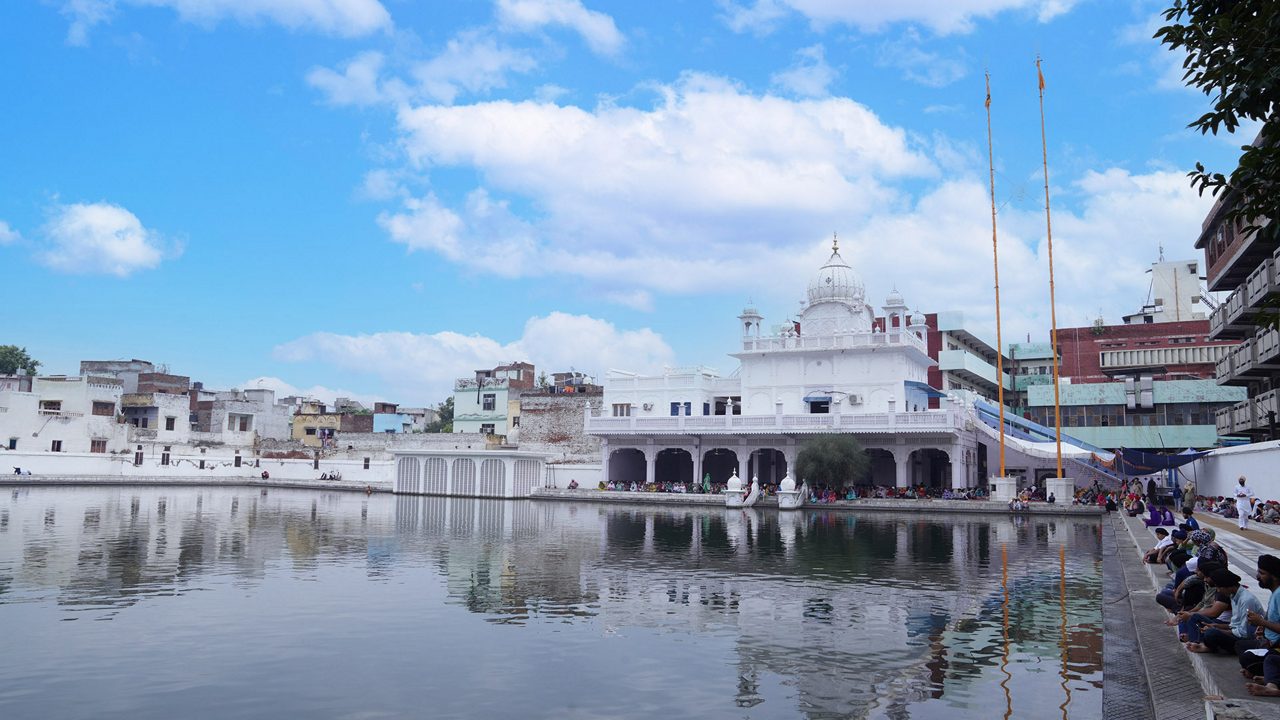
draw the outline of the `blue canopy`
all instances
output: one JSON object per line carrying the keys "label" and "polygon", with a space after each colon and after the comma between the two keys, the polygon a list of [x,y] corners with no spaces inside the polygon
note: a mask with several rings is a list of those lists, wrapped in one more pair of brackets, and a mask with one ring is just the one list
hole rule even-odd
{"label": "blue canopy", "polygon": [[1128,476],[1147,475],[1182,466],[1204,457],[1209,451],[1198,451],[1190,449],[1174,454],[1151,453],[1130,449],[1122,448],[1116,451],[1114,460],[1108,464],[1116,471]]}

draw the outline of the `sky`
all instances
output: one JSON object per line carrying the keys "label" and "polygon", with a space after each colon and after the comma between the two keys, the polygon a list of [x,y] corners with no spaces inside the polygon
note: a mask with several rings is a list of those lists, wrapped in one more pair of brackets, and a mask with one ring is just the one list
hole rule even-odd
{"label": "sky", "polygon": [[1036,58],[1042,57],[1058,323],[1062,328],[1115,321],[1148,301],[1149,265],[1160,257],[1204,261],[1193,245],[1212,199],[1196,196],[1184,175],[1198,161],[1227,172],[1257,129],[1204,137],[1185,126],[1208,109],[1206,98],[1181,84],[1181,58],[1151,39],[1166,3],[1135,0],[493,0],[14,0],[0,6],[0,278],[7,307],[0,343],[25,346],[48,374],[77,373],[80,359],[144,358],[214,388],[272,387],[279,392],[433,405],[450,394],[454,379],[503,362],[526,359],[543,371],[646,372],[698,364],[731,373],[740,311],[750,303],[773,325],[797,314],[809,279],[830,254],[833,233],[875,307],[896,288],[914,311],[963,311],[967,324],[995,339],[992,233],[984,75],[990,73],[1003,341],[1047,340],[1050,319],[1044,181]]}

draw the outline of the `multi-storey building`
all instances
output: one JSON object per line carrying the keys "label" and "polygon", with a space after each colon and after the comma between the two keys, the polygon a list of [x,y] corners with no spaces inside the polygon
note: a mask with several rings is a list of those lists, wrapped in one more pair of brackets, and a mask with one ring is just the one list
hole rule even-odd
{"label": "multi-storey building", "polygon": [[1220,384],[1242,388],[1247,396],[1217,413],[1216,421],[1219,433],[1247,436],[1253,440],[1276,439],[1280,412],[1280,331],[1275,324],[1277,301],[1280,297],[1280,245],[1266,232],[1274,218],[1259,218],[1254,221],[1264,231],[1250,232],[1245,221],[1227,217],[1234,206],[1234,195],[1227,193],[1219,198],[1203,222],[1196,248],[1204,250],[1209,291],[1230,293],[1209,317],[1210,337],[1238,342],[1229,355],[1218,360],[1215,375]]}
{"label": "multi-storey building", "polygon": [[120,404],[123,388],[123,382],[113,377],[79,376],[42,376],[32,378],[29,391],[12,390],[0,391],[0,440],[8,450],[39,451],[58,453],[120,453],[128,450],[128,439],[121,419]]}
{"label": "multi-storey building", "polygon": [[535,385],[535,366],[525,362],[517,362],[497,366],[490,370],[476,370],[474,378],[460,378],[454,384],[454,411],[453,432],[458,433],[485,433],[505,436],[514,423],[513,408],[518,412],[517,400],[521,391],[533,389]]}

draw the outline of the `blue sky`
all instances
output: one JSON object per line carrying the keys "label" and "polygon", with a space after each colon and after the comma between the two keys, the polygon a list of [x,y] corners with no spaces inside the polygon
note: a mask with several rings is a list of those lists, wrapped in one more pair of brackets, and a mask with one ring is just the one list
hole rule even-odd
{"label": "blue sky", "polygon": [[1202,137],[1184,128],[1207,107],[1204,97],[1179,85],[1181,59],[1150,40],[1164,3],[1115,0],[779,0],[634,2],[579,0],[23,0],[0,4],[0,93],[0,266],[9,307],[0,342],[25,345],[50,373],[75,372],[79,359],[145,358],[215,387],[262,386],[424,404],[444,399],[454,377],[507,360],[530,360],[543,369],[656,371],[665,365],[706,364],[730,373],[738,312],[750,300],[774,323],[796,312],[808,278],[827,256],[833,231],[875,305],[896,286],[914,310],[957,310],[994,337],[983,72],[991,71],[1005,340],[1046,338],[1049,312],[1035,57],[1043,56],[1060,325],[1117,320],[1147,300],[1146,267],[1158,257],[1199,259],[1192,246],[1209,202],[1189,190],[1184,174],[1197,160],[1226,171],[1254,127],[1235,138]]}

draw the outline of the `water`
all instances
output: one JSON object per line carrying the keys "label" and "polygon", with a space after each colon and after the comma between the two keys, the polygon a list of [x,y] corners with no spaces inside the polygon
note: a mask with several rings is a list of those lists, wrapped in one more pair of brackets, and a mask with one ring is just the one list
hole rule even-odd
{"label": "water", "polygon": [[[285,490],[161,488],[31,488],[0,493],[0,718],[646,718],[650,717],[751,718],[1101,718],[1101,532],[1097,520],[893,514],[643,509],[607,505],[376,496]],[[1065,579],[1059,571],[1059,549],[1064,547]]]}

